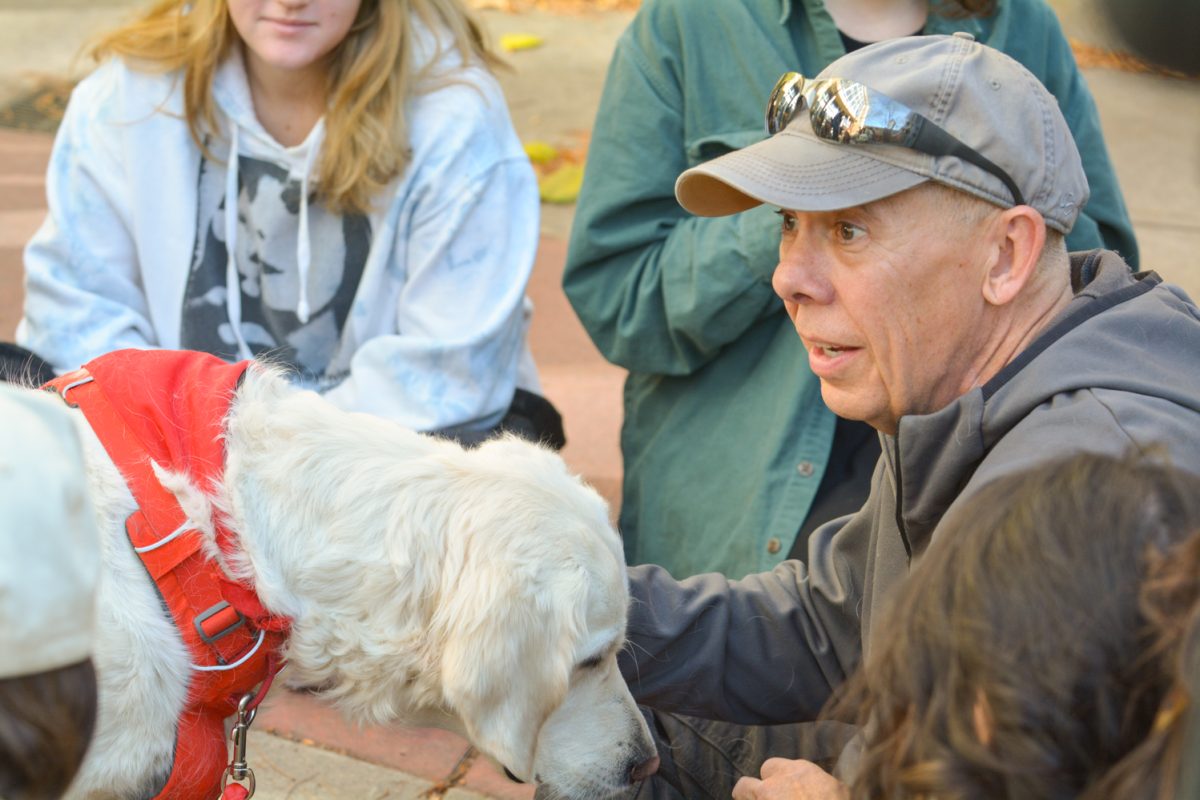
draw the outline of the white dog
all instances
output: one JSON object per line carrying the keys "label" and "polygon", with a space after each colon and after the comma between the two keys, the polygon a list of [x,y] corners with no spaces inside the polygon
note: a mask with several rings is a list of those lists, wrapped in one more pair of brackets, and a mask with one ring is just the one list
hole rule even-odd
{"label": "white dog", "polygon": [[[621,548],[603,501],[546,449],[508,437],[468,450],[370,416],[339,411],[314,393],[297,390],[267,368],[248,370],[225,420],[226,465],[223,484],[206,493],[179,474],[159,474],[195,527],[211,538],[214,515],[221,514],[240,540],[240,552],[222,562],[227,574],[253,585],[268,611],[292,618],[283,677],[293,685],[317,688],[351,718],[373,723],[406,722],[456,729],[522,779],[541,782],[563,798],[605,797],[654,771],[658,763],[648,731],[615,665],[624,637],[628,595]],[[122,528],[135,503],[124,482],[80,414],[90,481],[103,538],[96,653],[100,697],[97,733],[70,797],[144,797],[162,783],[172,763],[176,724],[184,704],[190,663],[188,654]]]}

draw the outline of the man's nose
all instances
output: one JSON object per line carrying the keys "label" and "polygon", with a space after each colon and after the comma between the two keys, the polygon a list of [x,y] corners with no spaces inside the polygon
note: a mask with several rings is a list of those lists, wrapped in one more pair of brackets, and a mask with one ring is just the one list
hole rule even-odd
{"label": "man's nose", "polygon": [[799,305],[812,302],[824,304],[832,301],[832,290],[827,279],[827,271],[819,252],[805,236],[798,234],[780,248],[780,258],[772,278],[772,286],[777,295],[786,303]]}

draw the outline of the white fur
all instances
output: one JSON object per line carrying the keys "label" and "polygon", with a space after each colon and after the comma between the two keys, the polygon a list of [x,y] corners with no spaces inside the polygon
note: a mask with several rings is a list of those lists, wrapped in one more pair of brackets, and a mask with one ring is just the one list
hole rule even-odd
{"label": "white fur", "polygon": [[[241,551],[223,566],[230,575],[253,583],[267,609],[293,618],[284,678],[293,685],[317,688],[350,718],[373,723],[412,722],[456,729],[522,779],[541,781],[563,798],[602,798],[629,784],[630,769],[654,756],[649,733],[615,665],[615,651],[623,641],[628,591],[620,545],[602,499],[545,449],[508,437],[472,449],[420,435],[369,415],[342,413],[313,393],[297,391],[266,368],[250,370],[227,417],[225,478],[219,487],[194,487],[181,475],[161,474],[216,556],[212,518],[220,514],[240,538]],[[100,622],[95,661],[99,677],[100,711],[94,742],[69,798],[140,797],[161,783],[171,762],[176,720],[185,698],[190,659],[126,538],[123,525],[134,504],[122,480],[80,417],[103,544],[104,570],[98,590]],[[578,666],[600,654],[599,666]]]}

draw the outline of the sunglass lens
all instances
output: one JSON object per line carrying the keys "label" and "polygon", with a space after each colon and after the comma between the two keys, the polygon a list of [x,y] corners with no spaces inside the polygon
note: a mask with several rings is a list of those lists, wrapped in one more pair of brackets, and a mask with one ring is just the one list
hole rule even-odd
{"label": "sunglass lens", "polygon": [[845,143],[852,140],[860,131],[869,108],[869,99],[865,88],[860,84],[850,81],[839,80],[825,83],[817,94],[812,114],[814,132],[820,137],[827,140]]}
{"label": "sunglass lens", "polygon": [[769,134],[773,135],[783,130],[792,119],[798,110],[803,107],[803,89],[806,79],[798,72],[787,72],[777,82],[769,97],[766,114],[766,126]]}

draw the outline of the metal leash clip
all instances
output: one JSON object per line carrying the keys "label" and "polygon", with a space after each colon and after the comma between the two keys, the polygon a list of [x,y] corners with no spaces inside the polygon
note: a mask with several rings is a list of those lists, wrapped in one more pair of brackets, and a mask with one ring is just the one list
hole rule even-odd
{"label": "metal leash clip", "polygon": [[244,798],[253,797],[255,790],[255,778],[253,770],[248,767],[246,757],[247,739],[250,726],[256,716],[257,708],[249,706],[255,699],[255,692],[244,694],[239,703],[236,722],[231,733],[233,744],[233,757],[222,778],[222,792],[224,797],[226,787],[231,780],[236,783],[246,782]]}

